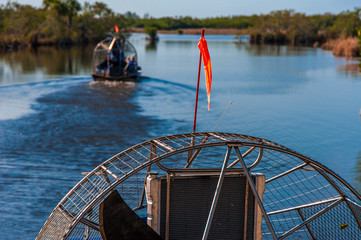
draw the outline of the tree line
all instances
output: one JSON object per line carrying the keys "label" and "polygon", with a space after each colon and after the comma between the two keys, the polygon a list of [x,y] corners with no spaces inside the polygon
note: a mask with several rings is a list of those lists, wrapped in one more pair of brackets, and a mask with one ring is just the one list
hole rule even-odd
{"label": "tree line", "polygon": [[357,31],[361,26],[361,8],[357,8],[353,11],[346,11],[339,14],[332,14],[328,13],[320,15],[312,15],[310,16],[290,10],[275,11],[265,15],[254,16],[253,25],[249,32],[252,42],[268,42],[300,44],[313,44],[318,41],[321,44],[329,40],[342,38],[357,37]]}
{"label": "tree line", "polygon": [[0,5],[0,47],[28,45],[36,46],[43,45],[64,45],[83,44],[100,40],[117,25],[124,32],[129,32],[133,28],[150,28],[161,30],[178,30],[180,34],[182,29],[193,28],[217,28],[224,29],[229,28],[238,29],[243,33],[249,34],[252,42],[257,43],[265,42],[270,43],[312,44],[316,42],[323,43],[330,39],[357,37],[357,29],[361,29],[361,8],[357,8],[353,11],[347,11],[336,14],[327,13],[316,15],[308,15],[290,10],[274,11],[268,14],[246,16],[242,15],[236,16],[206,18],[202,19],[189,17],[171,17],[153,18],[147,14],[142,17],[132,12],[116,13],[104,3],[100,2],[91,3],[86,2],[82,5],[76,0],[43,0],[43,4],[39,8],[10,1]]}

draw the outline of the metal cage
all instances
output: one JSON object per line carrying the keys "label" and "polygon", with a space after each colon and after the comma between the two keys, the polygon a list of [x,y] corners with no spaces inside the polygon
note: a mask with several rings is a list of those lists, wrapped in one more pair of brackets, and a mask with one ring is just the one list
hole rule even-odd
{"label": "metal cage", "polygon": [[[237,134],[216,132],[204,132],[173,135],[156,138],[136,145],[115,155],[92,170],[77,184],[71,189],[55,208],[38,234],[37,239],[101,239],[99,231],[99,203],[115,188],[128,205],[140,216],[146,216],[145,183],[149,173],[155,171],[162,175],[173,176],[186,171],[190,173],[207,172],[217,172],[220,177],[225,173],[238,172],[246,176],[250,187],[250,191],[254,196],[262,212],[262,239],[327,239],[331,236],[335,239],[359,239],[361,235],[361,197],[351,186],[335,173],[320,163],[306,156],[271,141],[255,137]],[[253,185],[252,174],[261,174],[265,176],[265,189],[262,200]]]}
{"label": "metal cage", "polygon": [[127,40],[118,36],[109,36],[97,44],[93,52],[93,58],[92,62],[93,70],[93,74],[101,76],[101,75],[108,76],[118,76],[125,75],[124,71],[126,71],[127,65],[127,61],[132,60],[134,64],[133,69],[134,74],[138,69],[138,58],[136,50],[134,46]]}

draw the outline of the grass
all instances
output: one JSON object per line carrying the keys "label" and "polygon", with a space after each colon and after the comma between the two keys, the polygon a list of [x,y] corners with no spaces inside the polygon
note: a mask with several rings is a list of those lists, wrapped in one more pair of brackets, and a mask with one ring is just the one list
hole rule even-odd
{"label": "grass", "polygon": [[358,38],[356,37],[353,38],[351,37],[347,38],[342,38],[333,40],[329,40],[324,44],[322,45],[322,49],[327,50],[332,50],[334,56],[339,57],[344,57],[349,58],[360,57],[360,47],[358,44]]}

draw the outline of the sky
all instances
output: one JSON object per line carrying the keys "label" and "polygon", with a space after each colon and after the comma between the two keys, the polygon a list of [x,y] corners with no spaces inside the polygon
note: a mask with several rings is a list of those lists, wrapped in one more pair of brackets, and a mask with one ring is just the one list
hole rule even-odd
{"label": "sky", "polygon": [[[156,18],[167,16],[175,17],[178,16],[188,16],[200,18],[239,15],[266,14],[272,11],[277,10],[292,9],[298,12],[304,13],[308,15],[330,13],[338,13],[349,10],[353,11],[356,7],[361,9],[361,0],[271,0],[186,0],[130,0],[126,1],[122,0],[97,0],[104,3],[116,13],[124,13],[128,11],[134,12],[141,17],[147,14]],[[19,3],[32,5],[38,7],[42,5],[43,0],[15,0]],[[9,0],[0,0],[0,4],[5,4]],[[96,2],[96,0],[86,0],[90,3]],[[82,4],[86,1],[84,0],[77,0]]]}

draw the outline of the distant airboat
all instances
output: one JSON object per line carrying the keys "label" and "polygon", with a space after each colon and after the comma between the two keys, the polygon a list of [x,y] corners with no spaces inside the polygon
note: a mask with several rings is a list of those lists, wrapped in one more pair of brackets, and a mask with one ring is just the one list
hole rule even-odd
{"label": "distant airboat", "polygon": [[138,63],[138,59],[136,50],[132,44],[125,38],[117,35],[107,37],[96,45],[93,54],[93,71],[92,76],[95,81],[124,81],[135,80],[139,79],[141,73],[141,69]]}

